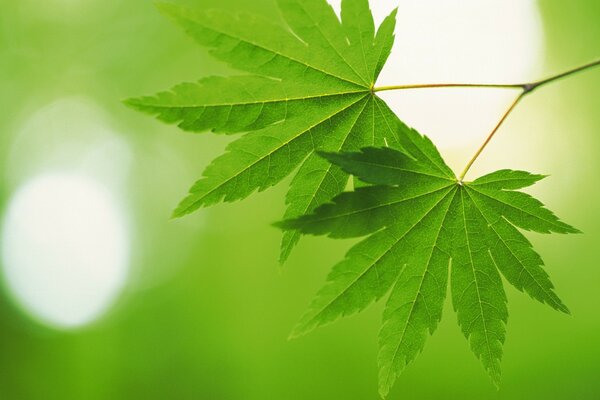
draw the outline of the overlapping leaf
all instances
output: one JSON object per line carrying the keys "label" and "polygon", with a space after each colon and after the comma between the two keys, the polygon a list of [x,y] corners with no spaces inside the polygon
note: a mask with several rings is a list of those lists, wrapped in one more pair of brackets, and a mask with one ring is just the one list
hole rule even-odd
{"label": "overlapping leaf", "polygon": [[[341,22],[326,0],[277,0],[279,7],[287,26],[283,27],[263,18],[246,14],[236,16],[220,11],[195,11],[168,4],[159,5],[160,9],[178,23],[201,45],[208,48],[214,57],[250,75],[206,78],[196,83],[186,83],[155,96],[128,100],[128,104],[188,131],[197,132],[208,130],[225,134],[249,132],[229,146],[225,154],[213,161],[174,213],[178,217],[221,201],[234,201],[277,184],[299,166],[287,197],[287,219],[303,215],[342,191],[347,184],[347,173],[312,153],[316,150],[339,151],[357,150],[366,146],[397,145],[396,132],[381,126],[385,120],[396,118],[372,92],[372,88],[391,51],[394,37],[395,12],[386,19],[376,32],[367,0],[343,0]],[[300,236],[295,232],[286,232],[282,244],[281,259],[285,260]]]}
{"label": "overlapping leaf", "polygon": [[350,250],[345,259],[334,267],[327,282],[293,332],[295,337],[336,319],[362,310],[388,293],[379,340],[380,392],[384,397],[400,373],[421,351],[429,334],[434,332],[440,320],[449,280],[453,305],[458,317],[458,322],[474,353],[481,361],[495,383],[500,381],[500,363],[508,314],[501,276],[520,290],[560,311],[569,312],[554,291],[541,259],[518,228],[544,233],[573,233],[578,231],[562,222],[534,198],[517,190],[531,185],[544,177],[520,171],[499,171],[482,177],[471,183],[458,183],[430,142],[414,131],[407,131],[403,137],[409,154],[386,148],[366,148],[359,152],[324,153],[323,157],[369,185],[339,195],[330,203],[319,207],[312,214],[280,223],[281,228],[338,238],[368,236]]}
{"label": "overlapping leaf", "polygon": [[[385,396],[400,373],[419,353],[440,319],[449,284],[461,329],[493,380],[498,383],[507,316],[506,300],[500,275],[520,290],[558,310],[569,312],[555,293],[541,259],[519,229],[548,233],[571,233],[577,231],[560,221],[537,200],[517,190],[532,185],[543,177],[519,171],[499,171],[467,184],[459,183],[429,140],[406,127],[372,89],[391,51],[394,37],[395,11],[376,31],[367,0],[343,0],[341,22],[325,0],[277,0],[286,26],[251,15],[234,16],[220,11],[195,11],[171,5],[160,5],[160,9],[184,28],[201,45],[208,48],[214,57],[247,74],[239,76],[206,78],[194,83],[185,83],[154,96],[128,100],[128,105],[192,132],[211,131],[222,134],[246,133],[228,147],[226,152],[211,163],[175,212],[176,217],[222,201],[235,201],[274,185],[297,169],[288,193],[281,256],[284,261],[302,233],[366,238],[351,249],[344,260],[334,267],[326,284],[292,334],[297,336],[339,318],[359,311],[388,294],[380,337],[380,392]],[[351,174],[361,183],[353,193],[342,193]]]}

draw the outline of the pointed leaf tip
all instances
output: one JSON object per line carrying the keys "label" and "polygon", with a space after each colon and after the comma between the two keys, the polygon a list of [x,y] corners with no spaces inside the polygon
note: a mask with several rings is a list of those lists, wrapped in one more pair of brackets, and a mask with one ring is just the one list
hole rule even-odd
{"label": "pointed leaf tip", "polygon": [[282,220],[271,223],[271,226],[280,230],[285,231],[295,230],[294,226],[294,222],[295,220],[291,219],[293,220]]}
{"label": "pointed leaf tip", "polygon": [[134,98],[129,98],[121,100],[121,103],[129,107],[133,107],[136,103],[136,99]]}
{"label": "pointed leaf tip", "polygon": [[192,197],[192,194],[190,194],[180,202],[172,213],[171,219],[178,219],[188,215],[192,213],[202,206],[200,204],[196,203]]}
{"label": "pointed leaf tip", "polygon": [[173,210],[171,214],[169,219],[172,221],[175,220],[179,219],[186,215],[187,214],[182,214],[178,209],[177,207],[175,210]]}
{"label": "pointed leaf tip", "polygon": [[298,339],[299,338],[305,335],[298,327],[298,325],[296,325],[290,333],[287,338],[289,341]]}
{"label": "pointed leaf tip", "polygon": [[557,309],[567,315],[572,316],[571,310],[565,305],[563,304],[560,305],[562,306]]}

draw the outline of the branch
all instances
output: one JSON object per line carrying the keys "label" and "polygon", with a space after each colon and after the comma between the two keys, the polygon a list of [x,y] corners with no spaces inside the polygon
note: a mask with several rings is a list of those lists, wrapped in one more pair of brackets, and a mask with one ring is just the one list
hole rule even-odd
{"label": "branch", "polygon": [[488,136],[485,141],[468,163],[459,178],[459,182],[462,182],[474,163],[483,152],[508,117],[524,97],[538,89],[546,85],[559,80],[587,70],[600,65],[600,59],[558,74],[545,79],[528,83],[514,84],[489,84],[467,83],[450,83],[428,84],[402,85],[375,87],[371,90],[374,93],[385,91],[437,88],[483,88],[506,89],[520,89],[521,92],[502,117],[499,122]]}
{"label": "branch", "polygon": [[469,171],[475,162],[491,141],[499,129],[522,99],[536,90],[548,84],[584,71],[600,65],[600,60],[595,61],[547,78],[539,81],[524,85],[522,91],[501,119],[497,125],[482,145],[471,159],[459,177],[459,181],[462,182]]}

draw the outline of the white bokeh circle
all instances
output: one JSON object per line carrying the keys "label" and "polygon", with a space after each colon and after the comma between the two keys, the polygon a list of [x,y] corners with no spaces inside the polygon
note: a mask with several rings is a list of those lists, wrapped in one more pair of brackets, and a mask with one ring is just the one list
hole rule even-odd
{"label": "white bokeh circle", "polygon": [[3,166],[6,186],[12,192],[4,218],[0,237],[3,283],[16,304],[29,316],[46,325],[62,329],[79,328],[102,317],[117,300],[128,281],[130,270],[131,237],[124,201],[132,155],[129,145],[119,133],[112,128],[109,118],[90,98],[70,97],[56,100],[38,109],[23,114],[27,117],[13,139]]}
{"label": "white bokeh circle", "polygon": [[127,230],[117,203],[108,190],[92,178],[84,175],[68,173],[45,173],[28,181],[16,191],[9,204],[2,230],[2,255],[4,278],[16,301],[20,304],[34,317],[47,324],[63,328],[74,328],[85,324],[97,318],[110,304],[121,290],[127,278],[128,248]]}

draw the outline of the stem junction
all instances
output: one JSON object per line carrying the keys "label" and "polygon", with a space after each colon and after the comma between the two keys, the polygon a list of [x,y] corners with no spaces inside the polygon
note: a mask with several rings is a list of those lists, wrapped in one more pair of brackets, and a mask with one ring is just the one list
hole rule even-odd
{"label": "stem junction", "polygon": [[425,84],[403,85],[373,87],[372,92],[374,93],[386,91],[441,88],[482,88],[505,89],[520,89],[520,94],[517,96],[508,109],[503,115],[498,123],[468,163],[458,179],[459,183],[462,183],[465,177],[473,165],[499,130],[500,128],[524,97],[532,93],[536,90],[548,84],[584,71],[600,65],[600,59],[595,61],[585,64],[539,81],[518,84],[460,83]]}

